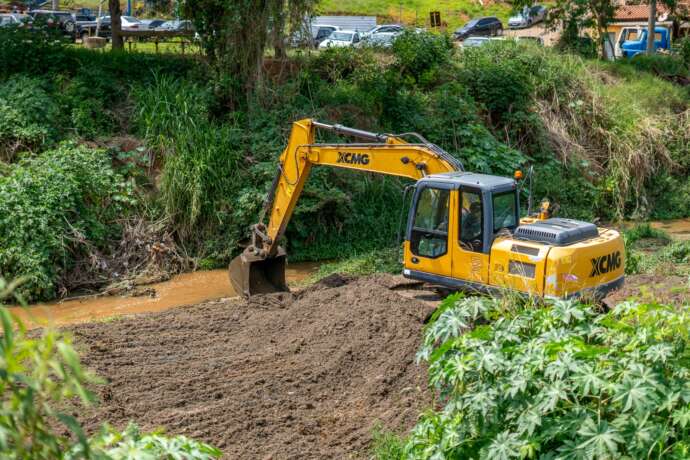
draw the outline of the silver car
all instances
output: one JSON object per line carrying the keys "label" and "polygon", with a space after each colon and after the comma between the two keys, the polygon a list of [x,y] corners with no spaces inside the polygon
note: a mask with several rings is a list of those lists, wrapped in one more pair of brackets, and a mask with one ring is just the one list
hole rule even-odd
{"label": "silver car", "polygon": [[508,23],[509,28],[513,29],[522,28],[527,28],[542,21],[546,18],[547,9],[544,6],[538,5],[530,7],[526,7],[521,11],[509,18]]}
{"label": "silver car", "polygon": [[381,32],[366,37],[361,41],[361,46],[366,46],[380,48],[391,48],[395,39],[402,33],[398,32]]}
{"label": "silver car", "polygon": [[0,14],[0,27],[5,27],[14,26],[21,27],[29,21],[30,21],[30,17],[26,14],[12,13],[7,13],[5,14]]}

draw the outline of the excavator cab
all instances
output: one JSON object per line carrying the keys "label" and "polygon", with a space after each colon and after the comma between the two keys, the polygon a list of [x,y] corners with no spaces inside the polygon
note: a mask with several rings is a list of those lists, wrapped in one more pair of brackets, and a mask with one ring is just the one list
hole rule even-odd
{"label": "excavator cab", "polygon": [[427,176],[417,182],[409,213],[404,248],[404,276],[435,284],[455,284],[460,279],[483,284],[488,282],[489,258],[494,238],[500,234],[509,234],[519,225],[519,206],[516,181],[508,178],[458,171]]}

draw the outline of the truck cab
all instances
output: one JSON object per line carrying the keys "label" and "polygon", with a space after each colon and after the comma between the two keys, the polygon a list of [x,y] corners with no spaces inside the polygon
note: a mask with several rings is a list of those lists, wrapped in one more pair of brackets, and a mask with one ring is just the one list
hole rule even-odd
{"label": "truck cab", "polygon": [[[615,48],[616,57],[631,58],[639,54],[645,54],[647,47],[647,34],[648,30],[646,28],[630,27],[626,27],[621,32]],[[662,50],[670,50],[671,44],[670,32],[668,28],[664,27],[655,27],[654,47],[655,51]]]}

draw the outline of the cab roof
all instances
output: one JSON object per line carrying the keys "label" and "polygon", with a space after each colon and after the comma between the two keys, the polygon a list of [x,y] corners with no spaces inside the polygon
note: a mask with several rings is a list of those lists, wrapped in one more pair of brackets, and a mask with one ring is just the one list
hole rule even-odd
{"label": "cab roof", "polygon": [[419,182],[449,183],[453,185],[453,188],[458,188],[463,186],[473,188],[477,188],[482,190],[501,191],[512,190],[516,188],[516,183],[514,179],[505,177],[477,173],[456,171],[456,172],[433,174],[420,179]]}

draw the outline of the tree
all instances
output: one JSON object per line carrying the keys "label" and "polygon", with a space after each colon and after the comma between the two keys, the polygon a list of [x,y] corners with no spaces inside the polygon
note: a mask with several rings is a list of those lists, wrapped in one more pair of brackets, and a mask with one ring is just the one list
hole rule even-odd
{"label": "tree", "polygon": [[111,42],[113,50],[122,50],[124,45],[123,40],[121,34],[121,9],[119,0],[108,0],[110,18],[111,20]]}
{"label": "tree", "polygon": [[[648,35],[646,54],[652,54],[655,52],[654,43],[656,24],[656,18],[658,11],[657,4],[657,0],[649,0],[649,11],[647,37]],[[678,12],[677,9],[679,3],[675,0],[659,0],[669,11],[671,15],[676,16]],[[676,22],[674,19],[674,29]]]}
{"label": "tree", "polygon": [[657,4],[656,0],[650,0],[649,7],[648,23],[647,46],[647,54],[653,54],[655,50],[654,48],[655,26],[656,17],[657,9]]}
{"label": "tree", "polygon": [[182,6],[184,14],[193,21],[202,41],[202,45],[211,63],[225,75],[235,79],[235,87],[247,95],[251,94],[260,84],[262,76],[262,66],[265,49],[270,38],[276,51],[277,58],[285,56],[284,48],[285,38],[292,26],[297,26],[313,7],[316,0],[185,0]]}
{"label": "tree", "polygon": [[[615,11],[614,0],[557,0],[555,4],[550,11],[548,21],[552,26],[557,23],[562,24],[563,28],[562,40],[570,40],[577,41],[581,30],[590,28],[594,29],[596,42],[601,46],[602,56],[605,57],[604,40],[608,40],[607,27],[612,22]],[[520,0],[512,4],[515,8],[520,9],[524,6],[532,5],[532,0]]]}

